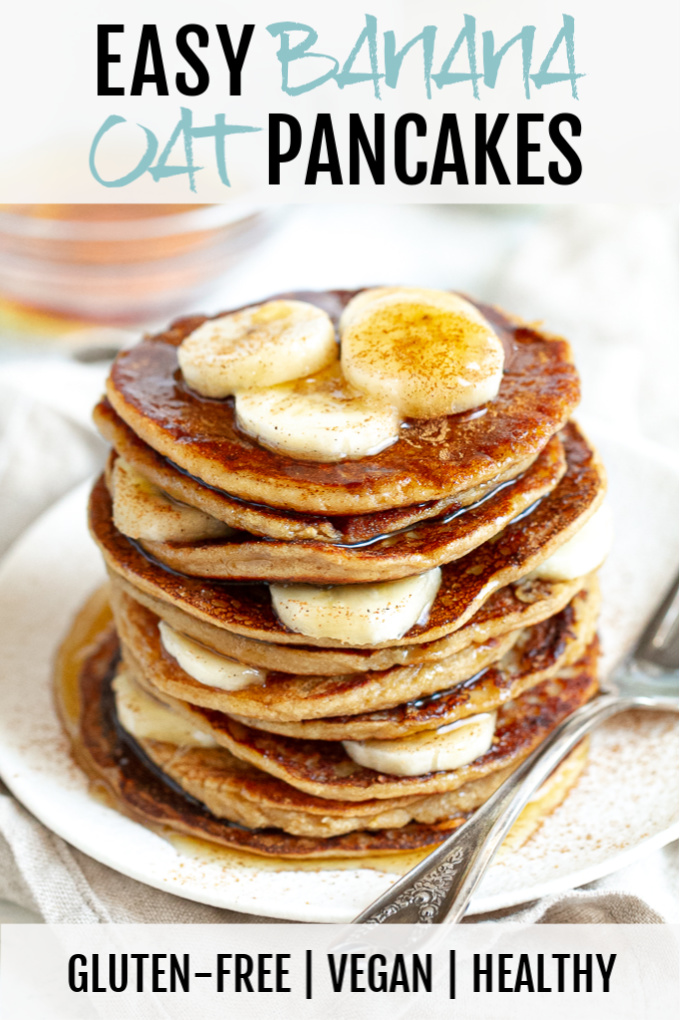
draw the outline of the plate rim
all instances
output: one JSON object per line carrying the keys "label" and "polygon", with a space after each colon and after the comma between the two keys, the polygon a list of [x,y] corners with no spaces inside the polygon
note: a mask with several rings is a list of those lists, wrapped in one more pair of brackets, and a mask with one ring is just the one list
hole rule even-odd
{"label": "plate rim", "polygon": [[[510,895],[499,893],[482,897],[474,896],[466,913],[468,918],[531,903],[545,896],[554,895],[577,888],[614,873],[677,839],[680,834],[680,822],[676,821],[665,829],[594,864],[532,886],[514,890]],[[234,903],[219,903],[197,884],[180,885],[167,875],[156,876],[127,865],[123,866],[114,854],[109,855],[101,845],[72,837],[58,822],[54,824],[43,820],[39,807],[35,808],[30,798],[15,790],[10,781],[3,774],[3,780],[16,797],[38,820],[70,845],[101,863],[136,881],[187,900],[222,909],[230,909],[239,913],[253,914],[245,905],[245,893],[241,898],[237,887],[234,891]],[[261,916],[279,920],[315,923],[344,923],[352,919],[348,916],[329,918],[322,910],[310,909],[310,903],[306,902],[306,910],[293,917],[290,910],[269,910]],[[140,823],[119,813],[120,817],[130,824],[146,828]],[[370,871],[373,876],[379,873],[371,869],[357,867],[356,871]],[[113,809],[100,803],[99,808],[119,814]],[[2,756],[0,748],[0,776],[3,768]],[[161,841],[162,836],[147,829]],[[578,882],[573,882],[574,875],[578,875]],[[82,791],[72,791],[77,797]],[[279,872],[275,874],[285,875],[291,872]],[[401,876],[394,874],[394,882]]]}

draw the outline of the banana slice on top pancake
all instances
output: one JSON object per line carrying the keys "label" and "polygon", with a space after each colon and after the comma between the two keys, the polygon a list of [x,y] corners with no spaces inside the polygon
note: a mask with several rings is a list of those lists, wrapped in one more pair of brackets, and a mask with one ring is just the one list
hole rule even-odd
{"label": "banana slice on top pancake", "polygon": [[[177,355],[181,344],[209,320],[196,317],[180,320],[164,333],[148,338],[116,358],[107,383],[107,396],[119,416],[148,445],[205,484],[236,497],[278,508],[318,514],[360,514],[449,497],[508,475],[516,464],[533,459],[569,418],[579,399],[579,384],[568,344],[487,306],[474,306],[496,333],[504,351],[503,376],[497,396],[478,410],[436,418],[410,419],[399,440],[373,456],[330,464],[301,460],[265,449],[238,427],[231,398],[219,401],[195,393],[183,378]],[[324,309],[335,322],[353,294],[342,292],[302,293],[281,298],[305,301]]]}

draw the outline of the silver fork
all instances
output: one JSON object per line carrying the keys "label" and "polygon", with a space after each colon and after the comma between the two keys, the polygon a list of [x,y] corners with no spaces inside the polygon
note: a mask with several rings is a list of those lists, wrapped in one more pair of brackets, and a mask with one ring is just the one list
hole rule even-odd
{"label": "silver fork", "polygon": [[463,915],[476,888],[512,825],[534,793],[568,752],[597,724],[628,708],[678,710],[678,577],[655,611],[633,651],[611,677],[598,696],[565,719],[467,822],[453,833],[437,848],[354,919],[355,924],[458,922]]}

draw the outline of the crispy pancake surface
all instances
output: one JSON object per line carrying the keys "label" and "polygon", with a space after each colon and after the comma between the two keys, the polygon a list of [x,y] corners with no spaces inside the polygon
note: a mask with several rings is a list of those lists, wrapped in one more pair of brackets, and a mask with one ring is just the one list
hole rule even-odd
{"label": "crispy pancake surface", "polygon": [[338,544],[355,544],[388,535],[422,521],[450,514],[476,503],[530,469],[534,460],[533,456],[512,465],[510,469],[491,481],[457,494],[406,506],[358,514],[326,516],[280,509],[239,499],[206,485],[179,468],[140,439],[116,413],[108,400],[104,399],[94,408],[93,419],[102,436],[110,442],[117,454],[134,466],[138,471],[178,501],[197,508],[237,529],[259,536],[287,541],[308,540]]}
{"label": "crispy pancake surface", "polygon": [[[559,483],[529,515],[509,525],[497,535],[460,559],[442,567],[442,582],[427,621],[413,626],[400,640],[383,644],[403,645],[432,641],[455,631],[467,623],[493,592],[525,576],[575,533],[592,514],[604,498],[605,477],[597,456],[573,423],[563,431],[568,469]],[[254,639],[282,644],[334,646],[343,644],[329,639],[315,639],[290,631],[280,623],[273,610],[267,584],[232,585],[172,573],[150,560],[116,529],[113,523],[111,500],[104,481],[100,479],[93,491],[90,502],[90,528],[111,570],[139,590],[175,606],[205,622]]]}
{"label": "crispy pancake surface", "polygon": [[[443,518],[417,523],[406,530],[366,545],[351,547],[324,542],[301,540],[295,542],[256,538],[242,531],[228,538],[193,541],[154,541],[141,538],[139,544],[154,560],[180,573],[194,576],[241,580],[295,581],[319,584],[338,584],[383,581],[409,576],[460,558],[490,539],[554,488],[565,472],[566,460],[562,443],[555,436],[527,471],[517,480],[501,486],[472,507],[445,514]],[[112,485],[111,464],[107,472],[107,486],[113,498],[114,512],[120,496]]]}
{"label": "crispy pancake surface", "polygon": [[595,635],[599,597],[595,585],[580,592],[560,614],[519,633],[510,650],[497,661],[464,681],[446,689],[422,694],[408,701],[384,709],[370,710],[368,703],[359,714],[281,722],[229,713],[247,725],[288,736],[324,740],[390,739],[449,723],[482,712],[491,711],[554,675],[561,669],[580,658]]}
{"label": "crispy pancake surface", "polygon": [[[80,679],[81,711],[81,739],[75,751],[91,775],[96,774],[112,794],[120,810],[146,824],[200,837],[216,844],[262,856],[289,859],[363,857],[436,846],[453,829],[464,822],[471,811],[485,801],[509,773],[512,767],[500,768],[445,794],[404,796],[385,801],[366,799],[360,802],[321,799],[305,793],[236,758],[223,748],[205,757],[205,749],[195,758],[191,748],[184,757],[175,746],[152,741],[137,742],[128,737],[117,722],[110,685],[118,664],[117,635],[111,630],[83,662]],[[217,814],[194,795],[198,793],[214,804]],[[562,783],[564,795],[574,779]],[[551,810],[557,801],[554,795],[546,809]],[[391,827],[379,828],[381,819]],[[296,832],[283,831],[286,825]],[[408,821],[416,816],[424,821]],[[242,821],[226,820],[232,816]]]}
{"label": "crispy pancake surface", "polygon": [[362,802],[329,801],[295,790],[287,784],[235,758],[225,749],[188,749],[178,752],[177,746],[144,739],[138,743],[148,757],[188,793],[206,805],[213,814],[254,829],[272,825],[296,835],[326,837],[354,831],[402,827],[413,821],[429,824],[443,821],[462,820],[498,787],[510,770],[478,780],[450,793]]}
{"label": "crispy pancake surface", "polygon": [[[363,830],[325,838],[292,835],[277,828],[252,829],[217,818],[203,805],[157,769],[136,743],[128,738],[117,723],[110,684],[118,663],[118,640],[112,630],[84,661],[80,679],[81,714],[80,739],[74,750],[90,775],[96,775],[112,794],[119,809],[145,824],[203,838],[216,844],[262,856],[290,859],[352,857],[412,850],[435,845],[444,839],[448,831],[465,820],[465,815],[442,825],[415,824],[372,832]],[[280,783],[273,791],[274,798],[287,784]]]}
{"label": "crispy pancake surface", "polygon": [[300,739],[269,733],[239,723],[228,716],[206,709],[200,710],[210,724],[213,736],[235,756],[250,763],[301,790],[323,798],[356,801],[374,798],[383,799],[415,793],[430,794],[447,792],[503,768],[517,765],[569,714],[592,697],[597,689],[598,642],[595,638],[578,662],[561,670],[556,677],[543,682],[501,706],[498,712],[493,745],[488,752],[469,764],[448,772],[435,772],[418,776],[387,775],[359,765],[349,758],[340,742]]}
{"label": "crispy pancake surface", "polygon": [[554,582],[536,579],[525,579],[502,588],[493,594],[464,626],[444,638],[412,645],[395,645],[377,649],[355,648],[327,648],[278,644],[251,639],[200,620],[171,604],[137,589],[111,571],[110,582],[114,606],[125,596],[144,606],[179,631],[220,653],[247,665],[274,671],[307,675],[342,675],[346,673],[385,670],[397,665],[412,665],[444,659],[474,644],[480,644],[524,626],[530,626],[560,611],[583,586],[586,579],[579,578],[566,582]]}
{"label": "crispy pancake surface", "polygon": [[114,612],[126,662],[138,683],[155,694],[241,717],[255,727],[292,735],[335,740],[391,737],[442,724],[476,712],[490,710],[546,678],[581,655],[593,637],[600,597],[594,577],[564,610],[544,622],[467,649],[441,662],[333,677],[288,675],[278,672],[267,673],[265,683],[230,692],[207,686],[191,678],[163,648],[159,637],[158,617],[127,596],[116,602]]}
{"label": "crispy pancake surface", "polygon": [[513,632],[480,645],[472,645],[449,660],[417,666],[394,667],[390,670],[326,677],[267,673],[266,683],[231,692],[208,687],[193,680],[164,650],[158,639],[156,627],[141,619],[143,612],[130,612],[130,606],[125,614],[116,614],[126,661],[142,685],[149,684],[160,692],[193,704],[241,715],[248,714],[272,721],[285,722],[384,707],[401,703],[405,698],[416,697],[463,681],[501,658],[517,639],[519,632]]}
{"label": "crispy pancake surface", "polygon": [[[145,755],[187,793],[206,805],[213,814],[253,829],[274,826],[294,835],[326,838],[360,830],[371,832],[388,828],[400,828],[414,822],[455,828],[488,799],[512,772],[511,768],[500,770],[448,793],[362,802],[325,801],[293,789],[289,786],[234,758],[226,749],[212,750],[189,749],[179,754],[176,746],[146,740],[138,742]],[[585,763],[579,750],[571,753],[576,762],[565,760],[564,766],[577,769],[565,786],[563,776],[554,776],[549,785],[551,799],[558,794],[550,808],[560,802]],[[542,798],[528,809],[540,825],[544,809]],[[521,845],[535,828],[535,824],[518,834],[515,846]]]}
{"label": "crispy pancake surface", "polygon": [[[232,399],[216,400],[201,397],[186,386],[178,366],[177,346],[206,319],[198,316],[177,321],[167,332],[146,339],[116,359],[107,384],[107,397],[118,415],[149,446],[204,483],[239,498],[275,507],[317,514],[358,514],[446,497],[498,479],[537,454],[568,419],[579,400],[579,384],[568,343],[516,321],[489,306],[478,306],[497,332],[505,348],[504,376],[497,397],[482,409],[436,420],[412,420],[400,440],[379,454],[356,461],[321,463],[299,460],[266,450],[236,427]],[[285,294],[324,307],[335,321],[356,291]]]}

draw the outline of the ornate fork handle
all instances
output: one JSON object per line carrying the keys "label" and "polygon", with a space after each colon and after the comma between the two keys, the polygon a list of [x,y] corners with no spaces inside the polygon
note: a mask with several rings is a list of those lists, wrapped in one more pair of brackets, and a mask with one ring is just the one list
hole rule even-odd
{"label": "ornate fork handle", "polygon": [[477,810],[471,819],[453,833],[424,860],[355,918],[354,923],[425,923],[456,922],[462,917],[478,883],[509,830],[533,794],[566,754],[598,723],[625,709],[633,707],[672,707],[678,703],[668,699],[668,705],[660,705],[659,700],[635,697],[623,698],[614,694],[604,694],[580,708],[561,724],[519,767],[485,804]]}

